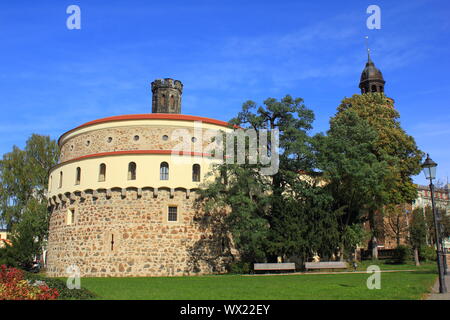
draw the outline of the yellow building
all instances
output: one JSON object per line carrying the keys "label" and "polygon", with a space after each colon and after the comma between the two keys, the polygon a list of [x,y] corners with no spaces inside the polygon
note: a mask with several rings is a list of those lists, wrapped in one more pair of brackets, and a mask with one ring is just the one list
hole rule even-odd
{"label": "yellow building", "polygon": [[81,276],[144,276],[201,274],[221,271],[221,265],[215,266],[198,260],[195,248],[210,238],[210,231],[204,229],[196,222],[195,193],[216,161],[211,155],[212,136],[219,131],[231,131],[228,123],[214,119],[180,114],[181,106],[182,84],[169,78],[152,82],[152,114],[124,115],[95,120],[84,124],[63,134],[58,141],[61,150],[60,161],[49,173],[49,209],[51,213],[47,257],[47,271],[50,276],[67,276],[66,269],[73,265],[80,269]]}

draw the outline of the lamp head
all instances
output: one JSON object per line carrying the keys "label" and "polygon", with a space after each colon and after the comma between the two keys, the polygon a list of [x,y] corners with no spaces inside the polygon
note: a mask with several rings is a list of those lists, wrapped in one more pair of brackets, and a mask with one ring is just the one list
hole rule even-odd
{"label": "lamp head", "polygon": [[427,154],[427,157],[425,161],[422,165],[422,168],[425,175],[426,179],[431,180],[435,179],[436,177],[436,171],[437,163],[432,160],[429,156],[429,154]]}

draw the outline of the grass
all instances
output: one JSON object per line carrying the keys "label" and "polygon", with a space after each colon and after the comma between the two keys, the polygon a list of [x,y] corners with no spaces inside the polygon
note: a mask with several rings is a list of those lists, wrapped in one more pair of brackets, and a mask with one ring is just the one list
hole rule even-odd
{"label": "grass", "polygon": [[[417,270],[413,272],[408,271],[385,273],[381,273],[381,290],[369,290],[366,285],[369,274],[361,273],[323,274],[271,275],[267,276],[261,275],[252,276],[232,275],[181,277],[110,278],[81,278],[81,285],[95,294],[102,299],[126,299],[139,300],[143,299],[158,300],[214,300],[218,299],[235,300],[245,300],[284,299],[288,300],[315,299],[359,299],[363,300],[392,299],[421,299],[425,293],[429,292],[436,279],[437,275],[433,264],[426,264],[416,268],[413,264],[400,265],[389,265],[377,262],[382,270]],[[372,262],[365,262],[360,267],[361,269]]]}

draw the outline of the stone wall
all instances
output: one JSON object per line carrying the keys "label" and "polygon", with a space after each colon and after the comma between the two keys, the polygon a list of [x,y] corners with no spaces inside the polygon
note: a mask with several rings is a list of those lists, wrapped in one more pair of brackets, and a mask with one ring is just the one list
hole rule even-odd
{"label": "stone wall", "polygon": [[[130,187],[125,193],[120,189],[114,189],[107,193],[103,190],[72,194],[59,203],[52,204],[49,208],[51,212],[47,259],[47,275],[52,276],[65,277],[67,266],[74,265],[79,266],[82,277],[126,276],[175,276],[214,273],[224,271],[225,258],[221,257],[223,241],[208,227],[201,224],[202,214],[195,209],[195,193],[188,194],[182,190],[176,190],[171,194],[169,190],[158,190],[156,196],[151,188],[145,188],[140,192]],[[168,205],[178,207],[178,222],[167,222]],[[75,211],[74,222],[68,226],[67,217],[70,209]]]}

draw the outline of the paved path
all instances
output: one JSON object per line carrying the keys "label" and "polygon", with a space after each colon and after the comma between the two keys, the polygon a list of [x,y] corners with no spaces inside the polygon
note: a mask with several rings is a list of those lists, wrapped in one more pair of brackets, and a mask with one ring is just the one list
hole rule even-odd
{"label": "paved path", "polygon": [[432,289],[432,293],[425,299],[430,300],[450,300],[450,274],[446,276],[445,275],[445,280],[447,288],[447,293],[441,294],[439,292],[439,279],[436,280],[435,284]]}

